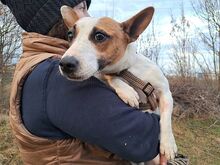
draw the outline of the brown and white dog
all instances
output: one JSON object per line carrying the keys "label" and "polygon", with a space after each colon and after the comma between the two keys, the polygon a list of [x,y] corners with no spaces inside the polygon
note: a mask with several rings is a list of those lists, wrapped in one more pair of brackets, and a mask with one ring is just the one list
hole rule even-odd
{"label": "brown and white dog", "polygon": [[[172,131],[171,122],[171,118],[173,107],[173,101],[169,86],[168,81],[156,64],[155,64],[146,57],[136,53],[136,47],[132,42],[136,41],[139,36],[148,26],[152,18],[154,11],[154,7],[149,7],[143,10],[125,22],[119,23],[112,19],[107,17],[100,18],[84,17],[80,19],[71,7],[63,6],[61,9],[61,13],[65,23],[69,30],[68,35],[70,47],[63,56],[60,63],[60,70],[62,74],[69,79],[81,81],[97,75],[101,73],[102,74],[118,73],[121,71],[126,69],[145,82],[150,82],[158,93],[159,100],[160,120],[161,133],[160,138],[160,152],[165,155],[168,159],[174,159],[177,148]],[[116,76],[111,76],[108,80],[109,85],[114,88],[116,92],[123,101],[134,107],[138,107],[139,103],[139,97],[137,93],[133,88]]]}

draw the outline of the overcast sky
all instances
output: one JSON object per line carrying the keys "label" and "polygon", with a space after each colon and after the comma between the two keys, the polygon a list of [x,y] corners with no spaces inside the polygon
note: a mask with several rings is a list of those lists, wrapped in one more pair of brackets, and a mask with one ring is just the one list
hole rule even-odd
{"label": "overcast sky", "polygon": [[167,38],[170,32],[171,28],[171,13],[176,17],[180,17],[181,15],[181,5],[183,1],[183,7],[184,5],[186,19],[189,21],[191,26],[192,26],[192,30],[195,25],[200,27],[203,26],[203,22],[196,17],[193,12],[191,2],[194,0],[92,0],[92,2],[89,10],[92,16],[97,17],[105,16],[109,16],[114,18],[119,21],[124,21],[135,14],[136,13],[145,8],[149,6],[153,6],[155,8],[154,21],[156,30],[161,33],[161,39],[160,37],[161,42],[165,42],[163,37]]}
{"label": "overcast sky", "polygon": [[[177,10],[180,6],[182,2],[182,0],[92,0],[92,3],[90,7],[90,12],[95,16],[100,16],[107,15],[115,18],[119,20],[123,20],[127,18],[142,9],[149,6],[154,6],[156,10],[155,17],[161,16],[161,19],[168,17],[170,15],[170,11],[173,10],[173,12],[177,12]],[[184,6],[187,10],[187,12],[190,12],[191,8],[191,4],[190,0],[184,0]],[[113,6],[115,6],[115,8],[113,11]]]}

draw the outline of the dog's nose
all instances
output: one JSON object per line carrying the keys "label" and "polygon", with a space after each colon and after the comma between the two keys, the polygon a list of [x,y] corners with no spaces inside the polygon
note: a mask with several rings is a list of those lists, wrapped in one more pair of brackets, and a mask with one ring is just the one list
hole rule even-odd
{"label": "dog's nose", "polygon": [[75,57],[71,56],[67,56],[63,58],[62,58],[59,64],[60,67],[62,71],[68,74],[72,73],[76,71],[79,65],[79,62]]}

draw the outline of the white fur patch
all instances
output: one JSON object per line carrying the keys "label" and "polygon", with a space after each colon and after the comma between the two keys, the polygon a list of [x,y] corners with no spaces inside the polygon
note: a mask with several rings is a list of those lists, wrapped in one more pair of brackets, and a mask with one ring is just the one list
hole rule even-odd
{"label": "white fur patch", "polygon": [[77,72],[76,71],[75,76],[80,77],[82,77],[82,79],[86,79],[94,75],[98,70],[98,63],[96,54],[96,50],[89,39],[90,34],[93,28],[94,28],[98,21],[98,19],[90,17],[87,17],[80,19],[76,24],[79,31],[76,38],[70,47],[65,53],[63,56],[63,58],[67,56],[74,56],[79,62],[79,68]]}

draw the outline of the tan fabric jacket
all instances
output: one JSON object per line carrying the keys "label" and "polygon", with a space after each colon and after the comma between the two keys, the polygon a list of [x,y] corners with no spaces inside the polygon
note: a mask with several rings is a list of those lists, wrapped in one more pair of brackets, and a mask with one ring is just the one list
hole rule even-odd
{"label": "tan fabric jacket", "polygon": [[16,67],[14,78],[12,83],[12,87],[10,101],[10,122],[24,164],[37,165],[54,165],[58,164],[91,165],[129,165],[130,163],[122,160],[113,154],[110,153],[99,148],[82,142],[76,139],[62,140],[52,140],[39,137],[32,134],[26,130],[22,122],[20,112],[21,90],[25,79],[31,71],[37,64],[46,59],[54,56],[59,57],[63,54],[68,47],[68,43],[66,41],[34,33],[23,33],[23,54],[20,59]]}

